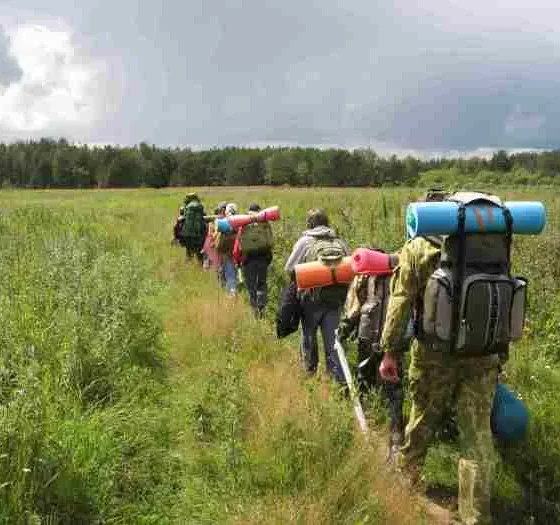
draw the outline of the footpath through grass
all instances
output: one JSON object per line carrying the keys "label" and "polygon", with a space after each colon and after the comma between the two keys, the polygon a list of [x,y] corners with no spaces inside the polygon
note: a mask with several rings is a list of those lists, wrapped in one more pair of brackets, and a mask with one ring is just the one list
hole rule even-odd
{"label": "footpath through grass", "polygon": [[418,502],[405,493],[386,476],[375,454],[361,443],[348,402],[341,400],[326,380],[307,381],[300,372],[293,344],[276,342],[271,325],[253,320],[248,307],[243,300],[232,302],[216,286],[215,275],[192,268],[186,271],[180,270],[173,276],[175,308],[165,327],[173,350],[172,386],[185,426],[175,452],[185,460],[183,483],[175,509],[178,522],[260,524],[276,523],[367,524],[384,523],[423,523]]}

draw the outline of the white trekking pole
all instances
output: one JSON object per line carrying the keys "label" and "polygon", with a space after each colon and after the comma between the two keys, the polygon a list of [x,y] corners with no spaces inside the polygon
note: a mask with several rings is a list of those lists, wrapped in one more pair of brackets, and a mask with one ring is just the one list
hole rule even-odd
{"label": "white trekking pole", "polygon": [[342,368],[354,405],[355,414],[363,434],[367,437],[368,433],[368,428],[364,412],[360,402],[358,393],[353,383],[351,372],[347,361],[344,349],[338,338],[338,331],[335,337],[335,346]]}

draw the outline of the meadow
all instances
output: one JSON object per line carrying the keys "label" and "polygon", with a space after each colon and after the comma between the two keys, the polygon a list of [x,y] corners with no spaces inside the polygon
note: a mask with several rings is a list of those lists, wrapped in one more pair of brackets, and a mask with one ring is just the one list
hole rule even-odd
{"label": "meadow", "polygon": [[[266,323],[253,321],[243,295],[238,303],[227,302],[214,274],[186,265],[183,250],[171,245],[173,223],[186,189],[0,191],[0,524],[216,524],[320,523],[325,524],[427,524],[422,499],[410,494],[383,467],[375,450],[361,441],[349,402],[340,398],[323,375],[307,381],[298,367],[297,336],[276,341],[273,322],[280,291],[285,281],[283,262],[304,227],[306,209],[319,206],[326,209],[336,230],[352,245],[397,250],[404,241],[404,212],[406,204],[417,197],[418,189],[197,188],[209,213],[220,200],[234,201],[243,210],[253,201],[282,208],[282,220],[274,224],[276,243],[270,278],[270,301]],[[508,384],[522,396],[531,413],[529,434],[522,443],[507,446],[497,443],[499,467],[495,482],[495,511],[498,524],[560,523],[560,328],[560,197],[554,189],[499,190],[504,199],[542,200],[548,207],[548,224],[542,236],[514,238],[514,272],[530,279],[526,338],[514,346],[506,368]],[[457,449],[450,443],[432,447],[424,473],[432,486],[444,492],[457,490]],[[382,433],[384,418],[374,398],[369,414]]]}

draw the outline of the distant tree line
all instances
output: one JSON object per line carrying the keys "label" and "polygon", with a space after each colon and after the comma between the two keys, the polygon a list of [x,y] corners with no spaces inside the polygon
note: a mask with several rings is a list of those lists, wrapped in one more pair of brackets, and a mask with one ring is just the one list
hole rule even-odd
{"label": "distant tree line", "polygon": [[232,147],[202,151],[161,148],[142,143],[134,147],[93,147],[73,145],[64,140],[41,139],[37,141],[0,144],[0,183],[2,187],[41,188],[96,188],[239,185],[339,186],[412,186],[443,183],[514,184],[560,184],[560,151],[509,154],[501,149],[490,158],[420,160],[412,157],[400,159],[395,156],[384,158],[369,149],[350,151],[340,149],[290,148],[272,148],[256,149]]}

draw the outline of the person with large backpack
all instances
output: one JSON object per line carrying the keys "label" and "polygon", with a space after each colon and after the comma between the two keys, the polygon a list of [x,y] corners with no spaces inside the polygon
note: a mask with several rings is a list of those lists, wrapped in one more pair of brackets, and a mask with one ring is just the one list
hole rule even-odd
{"label": "person with large backpack", "polygon": [[[236,235],[236,231],[226,232],[221,232],[216,228],[214,234],[214,248],[221,259],[220,278],[221,284],[225,287],[229,297],[235,297],[237,294],[237,273],[234,259],[233,258],[233,251]],[[225,209],[225,217],[236,215],[238,209],[236,203],[228,203]]]}
{"label": "person with large backpack", "polygon": [[[409,373],[409,388],[411,400],[410,418],[406,428],[404,446],[400,449],[397,463],[414,485],[421,480],[421,471],[428,447],[451,399],[456,406],[461,454],[459,465],[458,523],[475,525],[491,523],[490,504],[495,463],[491,427],[491,414],[500,366],[508,359],[508,344],[522,332],[525,281],[512,277],[510,271],[510,253],[512,233],[511,215],[498,197],[480,193],[460,193],[429,192],[422,201],[452,201],[458,204],[457,232],[443,237],[416,237],[406,242],[399,255],[399,263],[394,272],[381,345],[384,355],[379,371],[382,379],[394,383],[398,381],[405,331],[413,312],[415,330]],[[502,233],[465,233],[466,208],[479,204],[497,208],[504,216],[506,231]]]}
{"label": "person with large backpack", "polygon": [[205,241],[202,248],[202,252],[204,260],[203,267],[207,270],[213,269],[219,273],[221,268],[221,258],[215,249],[214,240],[217,229],[216,221],[221,218],[225,217],[225,209],[227,205],[227,202],[221,201],[214,210],[214,217],[207,217],[208,225],[208,229]]}
{"label": "person with large backpack", "polygon": [[[335,284],[328,286],[299,292],[299,298],[301,306],[301,322],[302,328],[301,355],[304,366],[309,375],[315,375],[317,370],[319,357],[318,352],[317,330],[321,328],[327,372],[341,385],[345,385],[345,378],[335,348],[335,334],[348,290],[348,284]],[[295,268],[296,264],[318,261],[324,261],[329,264],[335,264],[351,253],[348,246],[335,232],[329,225],[329,221],[324,209],[311,209],[307,215],[307,229],[295,244],[285,266],[285,271],[290,275],[291,279],[295,279]]]}
{"label": "person with large backpack", "polygon": [[184,218],[182,222],[181,234],[186,250],[187,261],[192,260],[195,256],[201,265],[203,264],[202,248],[207,234],[207,224],[205,220],[205,211],[201,202],[195,193],[190,193],[185,197]]}
{"label": "person with large backpack", "polygon": [[[380,388],[385,398],[389,413],[390,424],[389,451],[389,461],[393,460],[399,447],[403,443],[404,425],[403,411],[404,391],[402,377],[402,363],[399,363],[399,380],[395,383],[387,383],[380,380],[378,371],[383,355],[380,349],[380,344],[390,292],[390,275],[373,276],[361,274],[357,274],[349,288],[342,317],[338,326],[337,333],[340,342],[344,343],[350,340],[357,340],[357,353],[358,360],[357,377],[360,393],[364,396],[374,389]],[[403,344],[407,347],[409,342],[405,340]]]}
{"label": "person with large backpack", "polygon": [[[263,319],[267,301],[267,272],[272,261],[273,233],[269,222],[255,222],[239,228],[234,246],[233,255],[236,264],[242,268],[243,276],[249,295],[251,308],[258,319]],[[256,215],[261,209],[260,205],[253,202],[248,209],[248,215]]]}

